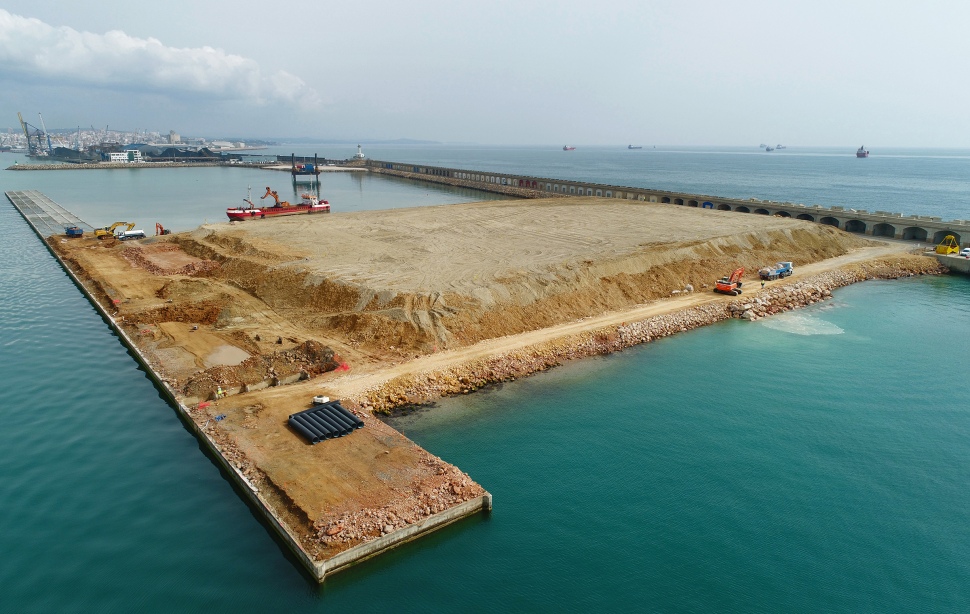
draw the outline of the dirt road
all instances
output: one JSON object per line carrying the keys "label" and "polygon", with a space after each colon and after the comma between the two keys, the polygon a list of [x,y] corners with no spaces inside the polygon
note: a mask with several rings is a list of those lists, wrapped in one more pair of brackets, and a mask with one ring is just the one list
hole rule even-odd
{"label": "dirt road", "polygon": [[[372,390],[393,379],[411,374],[443,371],[455,366],[501,354],[523,349],[556,339],[618,325],[625,322],[633,322],[713,302],[734,300],[735,298],[704,290],[675,295],[626,310],[608,313],[563,324],[480,342],[473,345],[453,350],[442,351],[368,373],[345,375],[327,382],[325,387],[340,398],[357,398],[367,391]],[[768,282],[773,285],[791,283],[848,265],[900,253],[912,252],[912,244],[894,241],[875,246],[857,249],[845,255],[796,268],[792,276],[783,281]],[[757,295],[760,284],[756,275],[747,274],[749,295]]]}

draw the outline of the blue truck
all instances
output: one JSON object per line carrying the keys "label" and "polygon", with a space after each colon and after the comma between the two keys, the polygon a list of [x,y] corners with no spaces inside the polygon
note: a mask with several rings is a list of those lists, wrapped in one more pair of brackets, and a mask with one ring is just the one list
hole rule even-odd
{"label": "blue truck", "polygon": [[775,280],[786,277],[791,275],[793,271],[792,262],[787,261],[777,263],[773,266],[765,267],[759,270],[759,277],[763,280]]}

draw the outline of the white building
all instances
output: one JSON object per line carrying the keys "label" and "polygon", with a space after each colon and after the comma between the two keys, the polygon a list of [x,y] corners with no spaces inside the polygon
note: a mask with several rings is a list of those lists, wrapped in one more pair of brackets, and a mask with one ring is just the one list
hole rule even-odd
{"label": "white building", "polygon": [[116,163],[127,163],[131,162],[138,163],[143,162],[143,158],[141,152],[138,150],[126,150],[123,152],[111,152],[108,154],[109,158],[109,162]]}

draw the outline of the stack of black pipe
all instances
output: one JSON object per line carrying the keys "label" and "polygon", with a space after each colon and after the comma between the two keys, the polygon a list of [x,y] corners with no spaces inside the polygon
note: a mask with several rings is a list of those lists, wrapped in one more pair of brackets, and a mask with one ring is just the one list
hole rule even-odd
{"label": "stack of black pipe", "polygon": [[325,403],[316,405],[310,409],[291,415],[288,421],[289,425],[312,444],[329,439],[346,435],[357,429],[361,428],[365,425],[358,417],[341,406],[339,401],[335,400]]}

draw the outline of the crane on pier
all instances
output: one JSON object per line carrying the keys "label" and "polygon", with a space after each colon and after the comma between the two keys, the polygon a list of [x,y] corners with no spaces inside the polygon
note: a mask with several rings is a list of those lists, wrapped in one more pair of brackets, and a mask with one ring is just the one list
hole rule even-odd
{"label": "crane on pier", "polygon": [[51,141],[50,135],[46,128],[42,115],[39,111],[38,114],[41,125],[44,135],[46,138],[47,149],[48,155],[53,155],[53,147]]}
{"label": "crane on pier", "polygon": [[[36,127],[24,121],[20,112],[18,112],[18,118],[27,140],[28,150],[28,156],[46,156],[50,154],[52,150],[49,137],[46,133],[46,131]],[[44,146],[45,137],[48,145]]]}

